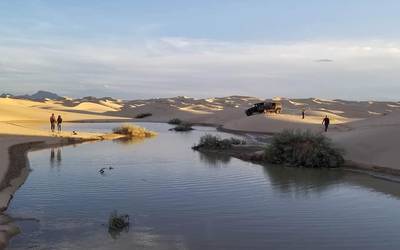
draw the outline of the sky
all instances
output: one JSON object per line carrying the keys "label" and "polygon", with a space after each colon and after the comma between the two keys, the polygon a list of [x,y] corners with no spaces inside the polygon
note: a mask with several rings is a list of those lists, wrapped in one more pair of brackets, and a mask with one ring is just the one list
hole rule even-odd
{"label": "sky", "polygon": [[126,99],[179,96],[204,97],[246,95],[268,98],[278,96],[297,98],[316,97],[334,99],[369,100],[400,100],[400,1],[396,0],[337,0],[333,1],[301,0],[282,0],[278,1],[260,0],[204,0],[200,1],[148,0],[144,1],[130,0],[103,0],[0,0],[0,91],[15,94],[33,93],[38,90],[47,90],[69,97],[96,96],[109,96]]}

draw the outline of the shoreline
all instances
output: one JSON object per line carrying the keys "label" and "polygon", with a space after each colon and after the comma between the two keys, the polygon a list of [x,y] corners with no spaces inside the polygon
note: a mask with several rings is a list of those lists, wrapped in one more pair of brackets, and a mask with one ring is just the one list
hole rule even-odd
{"label": "shoreline", "polygon": [[8,163],[6,171],[3,177],[0,181],[0,249],[4,249],[8,244],[9,240],[14,236],[20,233],[19,227],[14,223],[12,218],[5,214],[16,192],[25,182],[28,177],[31,170],[28,155],[29,152],[55,147],[60,147],[80,144],[88,142],[102,141],[109,139],[115,139],[123,137],[123,136],[112,134],[105,134],[93,137],[63,137],[41,136],[36,138],[31,136],[27,136],[11,135],[7,135],[10,139],[14,137],[15,138],[22,139],[18,142],[10,145],[7,150],[8,158]]}
{"label": "shoreline", "polygon": [[13,219],[5,214],[13,198],[15,193],[25,182],[28,177],[31,170],[28,156],[28,152],[43,149],[58,146],[65,146],[83,142],[84,141],[72,140],[61,140],[56,143],[48,143],[44,140],[25,142],[12,145],[8,148],[8,153],[9,159],[7,171],[0,183],[1,196],[0,203],[0,229],[0,249],[4,249],[8,244],[9,240],[14,236],[20,233],[20,229],[13,221]]}
{"label": "shoreline", "polygon": [[[370,177],[377,178],[392,182],[396,182],[400,183],[400,169],[394,169],[387,167],[368,164],[357,162],[350,160],[345,160],[343,166],[335,169],[342,169],[346,171],[361,173],[370,176]],[[231,149],[227,150],[198,150],[200,149],[194,150],[200,153],[207,154],[217,154],[223,156],[227,156],[262,166],[263,166],[267,163],[263,161],[262,151],[264,150],[264,147],[259,145],[253,144],[243,146],[235,146]]]}
{"label": "shoreline", "polygon": [[[15,193],[25,182],[29,175],[30,171],[28,153],[34,151],[54,147],[61,147],[93,141],[99,141],[120,138],[121,136],[110,134],[93,134],[89,136],[74,137],[68,136],[41,136],[17,135],[0,135],[10,139],[17,138],[17,142],[9,144],[7,149],[8,159],[7,169],[0,182],[0,250],[7,246],[10,239],[19,233],[19,228],[15,225],[10,217],[5,214],[5,213]],[[362,163],[346,159],[345,163],[341,169],[348,171],[360,173],[376,178],[391,182],[396,182],[400,183],[400,169],[395,169],[387,167]],[[264,148],[260,145],[248,145],[247,147],[237,148],[230,152],[220,152],[222,151],[208,152],[236,158],[245,161],[253,163],[262,166],[266,165],[260,160],[260,152]],[[234,135],[251,136],[270,136],[276,133],[254,132],[250,131],[226,129],[222,125],[193,123],[196,126],[200,126],[215,127],[217,131],[229,133]],[[118,120],[104,120],[74,121],[73,123],[132,122],[144,123],[153,121],[138,121],[134,119],[128,119],[124,121]],[[158,123],[167,123],[162,121],[157,122]],[[208,153],[203,151],[198,153]]]}

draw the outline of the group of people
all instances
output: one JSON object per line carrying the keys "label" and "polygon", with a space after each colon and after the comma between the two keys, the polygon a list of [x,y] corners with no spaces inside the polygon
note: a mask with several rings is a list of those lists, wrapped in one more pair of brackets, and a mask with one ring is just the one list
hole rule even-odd
{"label": "group of people", "polygon": [[[330,120],[328,116],[326,115],[322,122],[322,123],[324,126],[324,131],[326,132],[328,131],[329,123],[330,125]],[[302,109],[302,119],[305,119],[305,109]]]}
{"label": "group of people", "polygon": [[61,132],[62,128],[62,124],[63,120],[61,116],[62,115],[58,115],[57,120],[56,118],[54,114],[54,113],[50,116],[50,120],[51,130],[53,132],[55,132],[56,125],[57,123],[57,131],[60,132]]}

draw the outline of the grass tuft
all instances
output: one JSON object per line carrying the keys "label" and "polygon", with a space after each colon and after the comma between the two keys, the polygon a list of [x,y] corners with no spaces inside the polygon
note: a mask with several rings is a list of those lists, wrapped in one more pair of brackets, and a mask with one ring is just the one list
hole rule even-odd
{"label": "grass tuft", "polygon": [[128,137],[129,138],[143,138],[152,137],[156,135],[157,135],[157,133],[152,131],[150,131],[142,127],[130,124],[124,124],[119,127],[113,129],[113,132],[116,134],[124,135]]}
{"label": "grass tuft", "polygon": [[172,119],[167,123],[173,125],[178,125],[182,123],[183,123],[183,121],[177,118],[174,118]]}

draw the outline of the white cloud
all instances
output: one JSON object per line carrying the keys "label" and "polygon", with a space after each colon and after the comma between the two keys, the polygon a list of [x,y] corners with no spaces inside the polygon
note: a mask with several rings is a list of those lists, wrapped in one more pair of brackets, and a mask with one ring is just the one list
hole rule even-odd
{"label": "white cloud", "polygon": [[[92,44],[83,41],[71,42],[50,42],[30,41],[0,42],[0,85],[3,89],[16,92],[26,91],[26,87],[30,85],[31,90],[47,88],[60,93],[65,92],[76,95],[82,95],[80,91],[73,93],[76,86],[94,91],[93,95],[108,93],[128,98],[152,96],[163,96],[173,94],[200,96],[242,94],[262,96],[316,96],[332,98],[395,98],[393,90],[400,91],[397,83],[400,78],[400,42],[379,40],[365,41],[309,41],[293,43],[243,42],[238,43],[200,39],[169,37],[139,43],[111,44]],[[322,58],[330,60],[330,63],[314,63]],[[377,89],[381,90],[378,97]]]}

